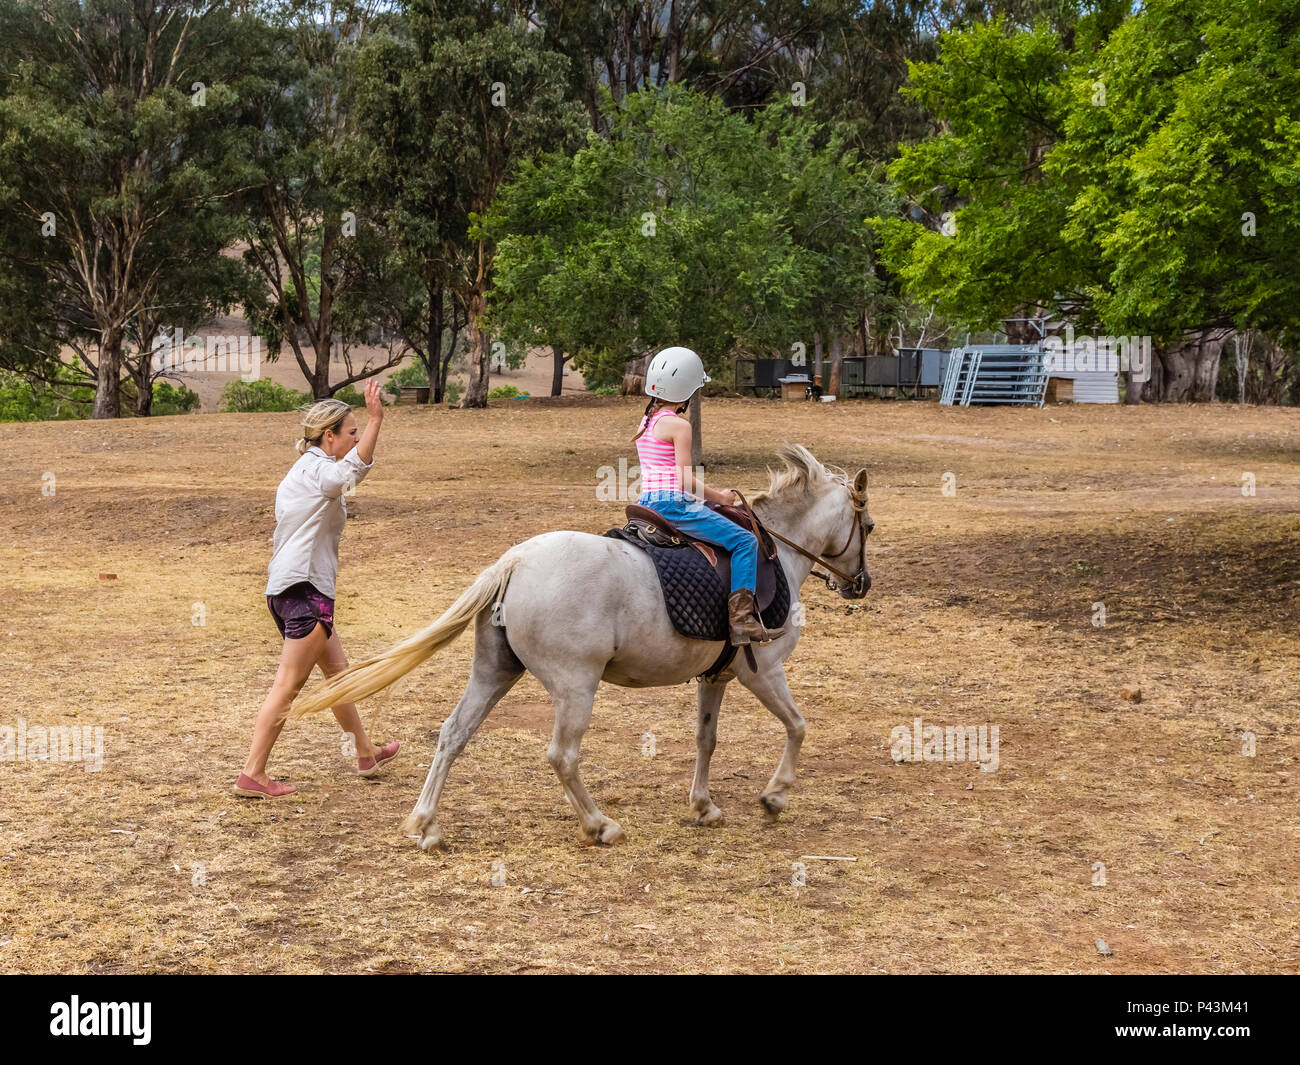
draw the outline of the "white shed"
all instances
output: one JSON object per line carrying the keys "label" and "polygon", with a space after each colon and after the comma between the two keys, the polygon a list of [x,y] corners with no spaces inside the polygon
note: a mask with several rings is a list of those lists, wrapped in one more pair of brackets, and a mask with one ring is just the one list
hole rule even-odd
{"label": "white shed", "polygon": [[1044,340],[1044,366],[1049,380],[1060,379],[1072,382],[1072,402],[1114,404],[1119,403],[1119,369],[1135,354],[1134,343],[1145,343],[1146,359],[1149,366],[1150,338],[1075,336],[1073,325],[1067,324],[1062,335],[1047,336]]}
{"label": "white shed", "polygon": [[1061,378],[1073,381],[1073,403],[1092,403],[1115,404],[1119,402],[1118,373],[1105,371],[1072,371],[1050,370],[1049,379]]}

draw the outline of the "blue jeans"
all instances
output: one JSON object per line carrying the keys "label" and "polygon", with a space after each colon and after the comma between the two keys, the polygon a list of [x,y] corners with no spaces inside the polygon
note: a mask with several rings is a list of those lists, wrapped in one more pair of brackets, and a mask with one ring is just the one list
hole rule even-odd
{"label": "blue jeans", "polygon": [[650,508],[660,514],[676,528],[706,542],[731,552],[731,592],[745,589],[756,591],[757,542],[752,532],[743,528],[707,507],[700,501],[685,498],[681,492],[672,490],[658,490],[643,493],[638,500],[639,505]]}

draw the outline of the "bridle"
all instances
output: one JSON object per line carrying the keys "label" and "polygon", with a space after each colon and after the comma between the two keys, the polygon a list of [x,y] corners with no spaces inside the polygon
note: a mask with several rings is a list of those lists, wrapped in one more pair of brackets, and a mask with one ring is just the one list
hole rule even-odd
{"label": "bridle", "polygon": [[[860,535],[857,572],[852,576],[830,562],[827,556],[815,554],[773,530],[765,527],[769,534],[814,563],[814,567],[819,564],[825,567],[831,573],[820,573],[813,569],[810,575],[824,581],[829,590],[840,591],[831,581],[832,574],[844,581],[853,594],[859,596],[865,594],[866,566],[866,543],[869,532],[867,525],[867,511],[868,499],[865,492],[859,493],[850,485],[845,484],[853,503],[854,519],[843,547],[837,552],[830,553],[830,557],[837,558],[847,552],[855,533]],[[737,491],[743,509],[757,528],[757,524],[748,501]]]}

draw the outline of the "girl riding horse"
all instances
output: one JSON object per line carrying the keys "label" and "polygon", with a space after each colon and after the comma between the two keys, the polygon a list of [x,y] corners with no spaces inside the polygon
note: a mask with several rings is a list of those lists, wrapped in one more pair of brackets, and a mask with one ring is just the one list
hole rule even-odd
{"label": "girl riding horse", "polygon": [[[701,501],[737,505],[743,501],[734,490],[719,491],[705,484],[691,465],[692,433],[690,422],[682,417],[692,396],[709,380],[698,354],[686,347],[669,347],[658,352],[650,362],[645,379],[645,392],[651,397],[634,440],[640,462],[642,492],[637,504],[654,510],[679,531],[731,552],[731,588],[728,603],[730,642],[735,645],[772,642],[783,630],[766,630],[759,617],[755,595],[758,544],[754,534],[707,507]],[[688,501],[687,494],[697,498]]]}

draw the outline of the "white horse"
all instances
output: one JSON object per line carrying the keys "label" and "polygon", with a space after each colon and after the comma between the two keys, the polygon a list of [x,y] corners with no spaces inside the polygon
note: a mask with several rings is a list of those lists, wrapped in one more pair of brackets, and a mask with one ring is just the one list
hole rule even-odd
{"label": "white horse", "polygon": [[[670,623],[653,563],[644,551],[622,540],[569,530],[540,534],[512,548],[486,569],[438,620],[386,652],[335,675],[321,689],[297,699],[289,715],[292,719],[376,693],[416,667],[474,623],[475,647],[469,682],[457,706],[441,727],[436,752],[418,802],[403,827],[427,851],[443,843],[435,812],[450,767],[495,705],[528,670],[545,686],[556,711],[547,755],[588,838],[607,844],[623,839],[622,827],[599,810],[579,778],[580,742],[591,721],[595,694],[601,681],[634,688],[677,685],[703,674],[717,658],[724,644],[681,637]],[[838,576],[818,574],[845,599],[862,598],[870,587],[865,541],[873,526],[867,510],[866,470],[853,477],[824,466],[803,446],[785,445],[778,453],[785,466],[751,502],[754,512],[772,534],[794,600],[817,561]],[[806,726],[790,692],[783,665],[800,637],[798,606],[783,635],[767,645],[751,645],[758,670],[751,670],[741,653],[715,680],[698,682],[697,759],[689,799],[701,825],[717,822],[723,816],[708,794],[709,762],[715,747],[718,713],[727,684],[737,678],[786,726],[783,756],[759,800],[773,817],[785,808]]]}

